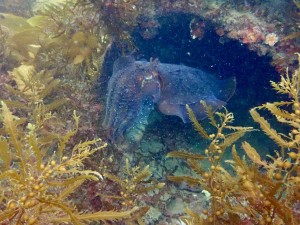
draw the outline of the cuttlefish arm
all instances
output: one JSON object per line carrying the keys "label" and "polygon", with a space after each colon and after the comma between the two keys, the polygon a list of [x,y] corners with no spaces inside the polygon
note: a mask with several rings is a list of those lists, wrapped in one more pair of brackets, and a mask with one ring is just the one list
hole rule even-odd
{"label": "cuttlefish arm", "polygon": [[157,61],[149,62],[136,62],[129,58],[125,57],[118,60],[114,66],[114,72],[109,82],[106,106],[106,115],[103,123],[103,127],[108,130],[110,138],[112,142],[117,142],[122,139],[125,132],[130,128],[135,126],[150,114],[154,107],[154,103],[158,101],[160,97],[160,83],[158,79],[157,66]]}

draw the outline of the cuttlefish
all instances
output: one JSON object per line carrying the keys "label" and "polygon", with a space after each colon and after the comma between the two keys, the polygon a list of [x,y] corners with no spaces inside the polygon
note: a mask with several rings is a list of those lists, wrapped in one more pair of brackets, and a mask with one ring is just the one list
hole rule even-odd
{"label": "cuttlefish", "polygon": [[188,67],[189,66],[161,63],[157,60],[145,61],[137,61],[130,55],[125,57],[121,57],[114,62],[113,69],[113,73],[108,83],[105,118],[103,124],[104,128],[108,130],[110,140],[115,143],[123,139],[124,134],[134,127],[139,129],[139,124],[144,124],[152,110],[156,109],[166,115],[172,115],[180,117],[184,123],[189,122],[189,117],[185,106],[188,105],[192,109],[198,119],[201,120],[207,117],[207,113],[200,100],[205,101],[214,111],[223,106],[232,96],[235,91],[236,83],[235,77],[231,77],[223,80],[218,80],[215,75],[203,71],[199,69]]}

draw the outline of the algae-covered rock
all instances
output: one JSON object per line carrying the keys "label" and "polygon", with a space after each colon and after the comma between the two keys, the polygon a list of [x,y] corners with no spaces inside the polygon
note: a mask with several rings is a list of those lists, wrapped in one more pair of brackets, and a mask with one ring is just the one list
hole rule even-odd
{"label": "algae-covered rock", "polygon": [[147,224],[154,224],[152,223],[157,222],[162,215],[161,211],[157,208],[151,206],[145,217],[145,220],[147,220]]}

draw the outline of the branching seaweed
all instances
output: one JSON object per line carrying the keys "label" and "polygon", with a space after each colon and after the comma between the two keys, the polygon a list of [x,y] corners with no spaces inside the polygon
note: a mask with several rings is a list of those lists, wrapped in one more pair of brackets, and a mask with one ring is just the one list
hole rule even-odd
{"label": "branching seaweed", "polygon": [[75,129],[68,132],[65,136],[61,136],[59,145],[53,155],[49,157],[46,153],[45,148],[39,143],[39,139],[36,134],[36,127],[32,124],[28,124],[25,130],[20,125],[17,118],[13,116],[6,104],[2,102],[1,114],[5,133],[0,139],[0,189],[2,193],[0,204],[3,210],[0,214],[0,222],[9,222],[9,224],[51,224],[58,223],[81,224],[85,221],[92,221],[123,220],[141,212],[142,208],[133,207],[127,211],[119,212],[113,211],[89,213],[78,212],[69,198],[72,193],[87,180],[97,180],[102,179],[102,175],[95,171],[83,169],[83,160],[89,157],[97,151],[102,149],[107,145],[99,139],[89,141],[81,142],[74,146],[70,154],[64,151],[69,139],[77,133],[79,118],[74,112]]}
{"label": "branching seaweed", "polygon": [[[169,176],[168,179],[174,182],[185,182],[192,186],[201,185],[203,189],[210,193],[211,199],[211,211],[204,210],[203,214],[207,216],[203,218],[186,208],[186,213],[190,216],[181,218],[187,224],[204,224],[211,223],[222,217],[219,215],[227,215],[231,218],[236,212],[232,205],[229,207],[230,202],[227,196],[230,196],[230,193],[234,192],[237,187],[238,180],[230,175],[221,165],[224,157],[224,153],[229,147],[246,133],[255,130],[251,127],[239,127],[231,125],[234,119],[233,114],[229,112],[224,107],[224,112],[217,112],[214,114],[209,106],[203,101],[201,101],[207,112],[211,125],[215,128],[216,132],[209,135],[202,125],[197,120],[189,106],[186,106],[190,118],[199,134],[210,141],[210,143],[207,149],[205,149],[204,154],[198,154],[174,151],[169,153],[166,157],[177,157],[185,159],[190,167],[199,177],[187,176]],[[206,160],[210,162],[210,168],[208,169],[203,167],[199,160],[201,161]],[[233,221],[232,224],[236,224]]]}
{"label": "branching seaweed", "polygon": [[[148,166],[142,169],[139,167],[135,167],[131,168],[130,163],[128,159],[126,159],[125,172],[125,177],[121,178],[117,176],[110,173],[104,173],[104,177],[116,183],[120,188],[120,192],[118,197],[117,195],[111,196],[107,196],[105,197],[113,198],[120,201],[120,203],[126,208],[130,208],[135,205],[137,205],[140,200],[138,199],[142,196],[153,190],[162,188],[166,184],[160,183],[154,180],[149,180],[151,173]],[[144,207],[144,215],[149,209],[149,207]],[[139,219],[141,217],[135,217],[132,221]]]}
{"label": "branching seaweed", "polygon": [[[44,5],[33,17],[25,18],[9,14],[1,13],[0,24],[0,37],[4,40],[0,47],[0,57],[5,61],[2,65],[6,72],[5,84],[1,85],[5,90],[6,95],[0,97],[12,110],[17,110],[17,115],[31,124],[38,117],[43,118],[48,117],[49,113],[52,113],[51,119],[42,120],[46,123],[38,127],[45,129],[41,133],[63,133],[57,131],[68,117],[72,115],[74,108],[81,116],[87,115],[92,103],[93,93],[85,91],[92,89],[93,82],[99,74],[99,68],[101,67],[102,57],[110,38],[105,27],[99,20],[99,11],[91,5],[80,5],[71,0],[61,4],[52,4]],[[52,135],[52,140],[56,138],[57,135]],[[67,99],[70,104],[66,105]],[[52,141],[49,139],[44,142]],[[84,125],[87,127],[92,125]]]}
{"label": "branching seaweed", "polygon": [[98,75],[99,71],[98,69],[101,64],[103,54],[109,41],[109,36],[104,25],[99,23],[99,14],[97,10],[90,5],[76,5],[76,1],[68,1],[60,5],[53,4],[49,4],[45,6],[34,16],[29,19],[14,15],[1,13],[0,25],[2,32],[8,36],[5,41],[6,55],[11,55],[14,59],[20,63],[32,64],[37,70],[46,69],[51,70],[56,69],[57,74],[65,74],[67,67],[73,67],[92,78]]}
{"label": "branching seaweed", "polygon": [[[187,176],[183,177],[174,176],[168,178],[172,181],[177,182],[185,181],[192,185],[201,184],[203,189],[209,193],[210,199],[210,205],[209,209],[203,209],[202,213],[198,214],[189,209],[185,210],[187,215],[181,218],[183,222],[189,225],[200,224],[263,224],[267,225],[276,224],[300,224],[299,213],[300,189],[299,169],[300,153],[300,113],[299,94],[300,66],[291,76],[287,73],[281,77],[281,81],[277,83],[271,82],[272,87],[280,94],[285,94],[290,97],[287,101],[268,103],[250,110],[250,113],[255,122],[259,123],[261,128],[280,148],[280,152],[275,151],[274,156],[268,155],[269,160],[265,161],[255,148],[251,146],[248,142],[243,142],[242,147],[247,157],[250,159],[251,163],[247,162],[245,158],[242,159],[237,153],[235,145],[232,148],[232,160],[225,160],[233,167],[233,172],[229,172],[220,165],[222,159],[224,148],[232,144],[244,133],[253,129],[251,128],[239,128],[237,129],[227,124],[232,122],[233,116],[225,110],[224,114],[217,112],[216,115],[223,119],[220,126],[206,106],[212,125],[218,129],[217,134],[208,134],[195,118],[191,110],[187,107],[191,119],[197,131],[204,137],[211,140],[211,143],[205,151],[205,155],[199,154],[199,155],[188,153],[172,152],[167,155],[173,157],[178,157],[186,159],[189,166],[198,176],[194,177]],[[286,135],[280,133],[271,127],[270,123],[260,115],[258,110],[267,109],[271,114],[275,116],[278,122],[282,123],[291,128],[290,132]],[[211,162],[211,167],[208,169],[202,167],[200,162],[206,159]],[[223,128],[233,129],[234,133],[223,136],[222,133]]]}
{"label": "branching seaweed", "polygon": [[51,113],[67,102],[67,98],[55,99],[52,95],[58,88],[60,83],[59,79],[54,78],[53,71],[36,71],[33,65],[22,65],[10,72],[8,76],[12,82],[4,84],[7,93],[9,94],[7,99],[2,99],[9,108],[17,110],[17,116],[21,118],[19,121],[27,121],[27,123],[34,123],[36,127],[36,133],[39,135],[43,134],[43,143],[54,143],[53,141],[58,139],[57,129],[61,129],[64,125]]}
{"label": "branching seaweed", "polygon": [[44,112],[50,112],[67,102],[66,98],[53,101],[47,105],[45,101],[46,97],[50,94],[57,88],[60,81],[59,79],[55,79],[52,71],[39,71],[38,73],[32,65],[21,65],[9,73],[12,80],[14,80],[14,85],[6,84],[6,89],[10,92],[11,96],[15,96],[16,100],[5,100],[6,104],[10,107],[14,107],[20,109],[22,109],[28,112],[34,112],[37,107],[36,106],[40,104],[44,104]]}

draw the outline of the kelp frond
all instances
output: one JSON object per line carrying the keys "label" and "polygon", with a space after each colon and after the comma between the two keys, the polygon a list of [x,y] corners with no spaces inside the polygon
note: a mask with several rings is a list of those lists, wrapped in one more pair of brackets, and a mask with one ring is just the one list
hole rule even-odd
{"label": "kelp frond", "polygon": [[186,105],[186,109],[187,109],[190,120],[192,121],[195,129],[199,134],[205,138],[209,139],[209,137],[205,130],[202,126],[198,121],[194,113],[188,105]]}
{"label": "kelp frond", "polygon": [[207,159],[207,157],[199,154],[189,153],[190,152],[177,151],[173,151],[169,153],[168,153],[166,157],[173,157],[187,159],[191,159],[200,160]]}
{"label": "kelp frond", "polygon": [[[132,209],[127,211],[121,212],[114,211],[98,212],[94,213],[78,214],[74,216],[80,221],[89,222],[89,223],[93,221],[124,221],[124,220],[132,218],[135,214],[137,214],[145,208],[141,208],[135,207]],[[73,222],[71,218],[69,217],[65,217],[67,218],[55,218],[51,220],[52,222],[57,223],[69,222]]]}
{"label": "kelp frond", "polygon": [[276,130],[272,129],[269,123],[269,122],[259,115],[255,109],[251,109],[250,112],[251,115],[254,120],[254,121],[259,123],[262,130],[272,139],[280,146],[285,147],[289,146],[288,145],[288,143],[282,139],[282,137],[278,134]]}
{"label": "kelp frond", "polygon": [[186,183],[191,186],[198,186],[199,184],[199,180],[198,178],[194,178],[190,176],[167,176],[168,180],[176,183]]}

